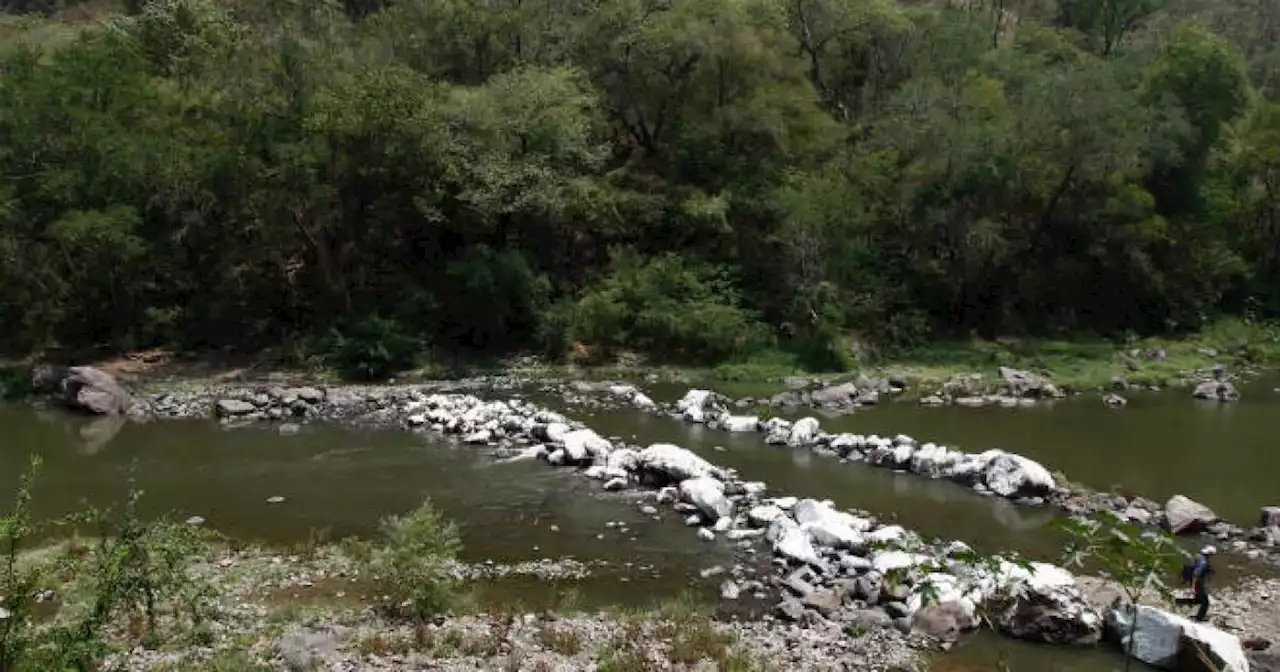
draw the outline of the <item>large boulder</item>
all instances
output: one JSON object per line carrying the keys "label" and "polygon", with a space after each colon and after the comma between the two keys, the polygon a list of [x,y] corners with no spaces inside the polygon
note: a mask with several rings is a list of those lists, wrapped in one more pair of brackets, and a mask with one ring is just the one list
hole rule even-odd
{"label": "large boulder", "polygon": [[1047,389],[1049,385],[1048,381],[1044,378],[1028,371],[1020,370],[1001,366],[998,373],[1012,395],[1017,397],[1036,396],[1050,396]]}
{"label": "large boulder", "polygon": [[797,523],[809,535],[812,542],[823,546],[852,549],[864,545],[864,539],[861,533],[870,527],[870,523],[811,499],[798,501],[793,508],[793,514]]}
{"label": "large boulder", "polygon": [[612,447],[609,441],[600,436],[594,431],[590,429],[579,429],[564,434],[562,440],[567,459],[574,463],[587,462],[598,457],[606,459]]}
{"label": "large boulder", "polygon": [[815,418],[807,417],[797,421],[792,425],[786,442],[789,447],[800,447],[812,445],[815,441],[820,427],[820,422]]}
{"label": "large boulder", "polygon": [[1007,561],[1001,562],[995,577],[994,591],[985,593],[1002,606],[996,615],[996,620],[1001,630],[1011,636],[1030,641],[1052,644],[1094,644],[1102,637],[1103,619],[1089,604],[1070,573],[1058,567],[1043,563],[1031,563],[1028,568]]}
{"label": "large boulder", "polygon": [[[1110,611],[1107,620],[1108,628],[1134,658],[1155,667],[1183,672],[1248,672],[1249,665],[1239,639],[1235,636],[1201,623],[1148,606],[1124,605]],[[1212,665],[1206,664],[1206,658]]]}
{"label": "large boulder", "polygon": [[765,538],[772,543],[774,554],[791,561],[798,563],[819,566],[823,564],[811,542],[809,534],[805,531],[790,518],[784,515],[775,519],[771,524]]}
{"label": "large boulder", "polygon": [[80,366],[65,368],[52,365],[39,365],[33,370],[32,379],[34,387],[39,391],[53,395],[58,401],[71,410],[98,415],[121,415],[127,412],[131,404],[131,396],[123,389],[112,375],[94,367]]}
{"label": "large boulder", "polygon": [[1004,497],[1024,497],[1045,495],[1055,487],[1054,480],[1049,471],[1037,462],[1015,454],[1003,453],[990,460],[984,471],[984,482],[989,490]]}
{"label": "large boulder", "polygon": [[687,392],[677,403],[676,408],[686,421],[696,423],[706,423],[728,413],[726,409],[713,391],[694,389]]}
{"label": "large boulder", "polygon": [[637,458],[637,469],[642,472],[658,476],[663,480],[677,483],[686,479],[709,476],[723,480],[724,476],[723,470],[688,450],[672,444],[659,443],[651,445],[640,452]]}
{"label": "large boulder", "polygon": [[733,508],[732,503],[725,495],[723,482],[706,476],[684,480],[679,484],[679,492],[682,500],[697,507],[704,517],[713,522],[725,517],[732,515]]}
{"label": "large boulder", "polygon": [[850,382],[846,382],[815,390],[810,393],[810,398],[814,404],[822,406],[844,405],[852,401],[859,391],[856,385]]}
{"label": "large boulder", "polygon": [[1241,394],[1233,383],[1226,381],[1209,380],[1198,383],[1195,388],[1193,393],[1195,398],[1223,402],[1231,402],[1239,400]]}
{"label": "large boulder", "polygon": [[1194,534],[1202,531],[1208,526],[1218,521],[1218,516],[1208,507],[1182,495],[1176,495],[1169,499],[1165,506],[1165,522],[1168,530],[1175,535],[1182,534]]}

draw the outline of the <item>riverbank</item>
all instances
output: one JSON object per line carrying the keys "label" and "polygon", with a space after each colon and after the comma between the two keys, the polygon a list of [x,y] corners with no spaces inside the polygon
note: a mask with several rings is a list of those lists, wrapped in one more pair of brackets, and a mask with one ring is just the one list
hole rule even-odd
{"label": "riverbank", "polygon": [[[685,596],[646,610],[585,611],[566,598],[544,605],[484,601],[486,584],[497,573],[545,579],[547,572],[560,573],[554,566],[501,568],[450,563],[449,609],[421,620],[398,615],[385,605],[386,579],[370,573],[370,543],[349,540],[290,552],[263,548],[236,549],[212,540],[179,556],[166,556],[182,563],[184,586],[178,593],[157,588],[154,622],[142,613],[123,613],[100,633],[100,641],[80,643],[103,647],[105,669],[137,671],[381,670],[418,669],[543,671],[565,669],[592,669],[628,672],[701,664],[727,671],[779,669],[845,670],[852,660],[858,670],[915,669],[919,658],[908,639],[891,630],[868,631],[849,636],[834,625],[825,633],[798,625],[756,620],[737,621],[714,618],[714,610]],[[40,572],[37,632],[74,625],[101,596],[100,577],[92,572],[94,542],[72,540],[25,555],[20,564],[29,569],[38,559],[51,571]],[[191,617],[192,596],[198,596],[199,618]],[[163,551],[162,541],[145,546],[150,553]]]}
{"label": "riverbank", "polygon": [[[425,364],[390,377],[403,383],[500,377],[530,379],[622,380],[688,384],[717,385],[749,395],[766,396],[798,387],[815,387],[862,378],[894,382],[896,398],[921,399],[952,387],[974,396],[998,393],[1007,384],[998,374],[1000,367],[1031,372],[1046,379],[1065,394],[1093,391],[1147,390],[1189,386],[1219,364],[1235,375],[1247,377],[1280,366],[1280,326],[1226,318],[1199,332],[1179,338],[1130,339],[1124,343],[1100,339],[1002,339],[991,341],[939,342],[895,353],[879,353],[847,342],[843,347],[851,353],[843,371],[810,370],[800,354],[781,348],[765,349],[736,362],[696,367],[668,364],[626,353],[608,364],[557,362],[534,356],[426,358]],[[158,349],[113,355],[80,354],[74,361],[111,372],[127,382],[157,388],[273,379],[283,383],[338,384],[342,379],[337,369],[327,366],[321,356],[302,361],[277,349],[248,354],[180,353]],[[0,362],[0,395],[6,386],[14,393],[25,392],[27,373],[34,359]]]}

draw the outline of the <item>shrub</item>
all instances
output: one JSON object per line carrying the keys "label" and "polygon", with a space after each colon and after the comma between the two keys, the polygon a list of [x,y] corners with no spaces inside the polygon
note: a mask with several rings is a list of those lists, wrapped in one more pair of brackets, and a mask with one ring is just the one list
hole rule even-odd
{"label": "shrub", "polygon": [[382,590],[389,600],[388,610],[422,620],[448,611],[457,601],[457,579],[452,573],[451,565],[461,547],[457,527],[439,514],[427,500],[409,515],[388,518],[381,523],[385,539],[370,555],[368,567],[381,583]]}
{"label": "shrub", "polygon": [[346,377],[368,380],[384,378],[399,371],[415,366],[419,355],[425,347],[424,339],[412,335],[396,320],[373,314],[332,329],[327,347],[329,361]]}
{"label": "shrub", "polygon": [[739,294],[722,267],[688,261],[675,253],[644,260],[632,254],[622,254],[615,259],[610,274],[590,287],[572,305],[551,312],[552,325],[544,329],[544,342],[578,341],[602,348],[606,352],[627,348],[689,361],[718,361],[753,350],[765,342],[767,331],[758,320],[756,313],[741,306]]}

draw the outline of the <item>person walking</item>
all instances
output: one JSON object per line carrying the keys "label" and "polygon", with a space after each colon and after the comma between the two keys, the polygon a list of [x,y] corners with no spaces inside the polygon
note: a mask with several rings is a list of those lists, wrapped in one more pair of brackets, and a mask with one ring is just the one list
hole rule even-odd
{"label": "person walking", "polygon": [[1185,565],[1183,569],[1183,580],[1191,582],[1192,592],[1192,597],[1186,598],[1179,598],[1174,601],[1179,605],[1200,605],[1194,620],[1202,622],[1206,621],[1210,603],[1208,592],[1210,579],[1214,571],[1211,560],[1216,553],[1216,548],[1212,546],[1207,546],[1202,549],[1197,557]]}

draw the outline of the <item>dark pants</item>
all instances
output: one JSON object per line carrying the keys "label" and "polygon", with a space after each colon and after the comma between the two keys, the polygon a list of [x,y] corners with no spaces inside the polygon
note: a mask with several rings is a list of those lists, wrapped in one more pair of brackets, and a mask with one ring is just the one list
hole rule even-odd
{"label": "dark pants", "polygon": [[1193,597],[1189,598],[1178,598],[1175,602],[1179,605],[1200,605],[1195,617],[1197,621],[1205,621],[1207,617],[1207,613],[1210,605],[1210,601],[1206,590],[1198,588],[1194,590]]}

